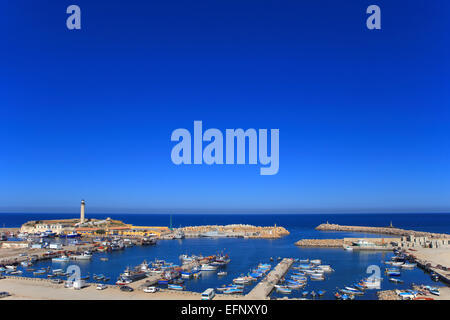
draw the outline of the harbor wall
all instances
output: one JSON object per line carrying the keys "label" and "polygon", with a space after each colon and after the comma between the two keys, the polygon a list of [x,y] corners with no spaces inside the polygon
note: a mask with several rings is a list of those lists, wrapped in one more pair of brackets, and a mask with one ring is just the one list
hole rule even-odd
{"label": "harbor wall", "polygon": [[333,231],[356,232],[369,233],[402,236],[411,236],[422,237],[437,238],[450,239],[450,234],[434,233],[420,231],[400,229],[401,228],[385,227],[377,227],[355,226],[350,226],[334,224],[325,223],[318,225],[315,229],[319,231]]}

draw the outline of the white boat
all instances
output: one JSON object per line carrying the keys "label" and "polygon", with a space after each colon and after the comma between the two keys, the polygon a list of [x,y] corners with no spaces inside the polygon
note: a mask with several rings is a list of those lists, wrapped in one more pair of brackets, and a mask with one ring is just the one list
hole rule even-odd
{"label": "white boat", "polygon": [[350,246],[344,246],[344,249],[348,251],[353,251],[353,248]]}
{"label": "white boat", "polygon": [[216,266],[211,265],[207,264],[203,264],[201,267],[201,271],[216,271],[218,267]]}
{"label": "white boat", "polygon": [[223,271],[219,272],[216,274],[219,276],[223,276],[227,275],[227,272]]}
{"label": "white boat", "polygon": [[315,260],[310,260],[310,263],[316,265],[320,265],[321,264],[321,260],[319,259],[313,259]]}
{"label": "white boat", "polygon": [[89,252],[85,252],[82,254],[78,255],[74,255],[70,256],[70,259],[75,260],[90,260],[92,258],[92,254],[88,253]]}
{"label": "white boat", "polygon": [[361,282],[362,287],[363,286],[367,289],[380,289],[381,287],[381,279],[379,278],[367,278]]}
{"label": "white boat", "polygon": [[62,256],[54,258],[52,258],[52,262],[66,262],[70,260],[70,258],[64,255],[62,255]]}
{"label": "white boat", "polygon": [[332,269],[330,265],[321,265],[317,266],[317,268],[322,270],[324,272],[332,272],[335,270],[333,269]]}
{"label": "white boat", "polygon": [[406,269],[411,269],[415,268],[417,264],[413,263],[405,263],[401,265],[401,268]]}

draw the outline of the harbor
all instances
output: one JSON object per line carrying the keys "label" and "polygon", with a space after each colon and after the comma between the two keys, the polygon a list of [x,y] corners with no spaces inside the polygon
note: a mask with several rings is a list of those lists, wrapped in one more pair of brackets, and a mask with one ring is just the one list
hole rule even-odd
{"label": "harbor", "polygon": [[[429,256],[422,256],[418,245],[414,246],[412,242],[423,243],[422,238],[416,238],[407,246],[400,248],[399,253],[416,253],[417,267],[407,268],[411,260],[406,260],[405,268],[389,265],[397,255],[395,250],[346,250],[344,244],[372,242],[378,244],[394,238],[376,234],[372,239],[368,234],[341,232],[331,232],[337,239],[327,239],[331,233],[291,225],[288,235],[274,239],[235,237],[187,237],[176,239],[158,238],[153,245],[142,245],[138,237],[124,236],[80,236],[76,245],[64,246],[71,239],[48,238],[49,246],[41,249],[32,248],[8,247],[14,240],[6,241],[7,247],[0,250],[4,258],[8,258],[3,266],[6,279],[0,279],[0,289],[12,293],[11,299],[19,297],[20,290],[42,286],[64,291],[61,297],[72,296],[76,299],[85,292],[87,297],[98,295],[95,299],[111,294],[115,297],[135,297],[139,299],[166,299],[188,297],[201,300],[201,293],[210,288],[214,290],[218,299],[314,299],[333,300],[338,299],[372,300],[379,299],[378,291],[407,290],[415,284],[433,287],[446,285],[441,277],[437,282],[430,277],[434,270],[445,276],[445,271],[437,268],[439,264],[447,266],[440,258],[447,249],[441,247],[442,253],[431,255],[437,248],[423,248]],[[353,291],[363,284],[368,275],[367,268],[374,265],[382,270],[380,289],[364,290],[362,294]],[[67,270],[70,265],[79,266],[81,277],[88,286],[78,290],[66,288]],[[300,246],[294,244],[302,237],[306,239],[318,239],[325,244],[330,240],[340,245],[326,247]],[[218,222],[210,225],[232,225],[234,221],[220,219],[210,216],[210,220]],[[433,270],[427,271],[422,269],[421,260],[425,266],[431,261]],[[137,271],[137,276],[128,282],[126,278],[127,269],[130,275]],[[52,249],[48,248],[54,242],[61,242],[62,248]],[[247,222],[254,225],[256,220],[263,221],[265,217],[259,216]],[[15,282],[21,285],[17,292],[11,289]],[[132,292],[121,291],[120,286],[131,287]],[[143,292],[148,287],[154,287],[155,292]],[[275,225],[274,220],[268,220],[265,225]],[[121,275],[125,276],[121,284],[117,284]],[[96,290],[98,285],[104,285],[106,289]],[[47,289],[49,298],[50,292],[61,292]],[[145,271],[141,279],[140,271]],[[399,281],[390,281],[395,277]]]}

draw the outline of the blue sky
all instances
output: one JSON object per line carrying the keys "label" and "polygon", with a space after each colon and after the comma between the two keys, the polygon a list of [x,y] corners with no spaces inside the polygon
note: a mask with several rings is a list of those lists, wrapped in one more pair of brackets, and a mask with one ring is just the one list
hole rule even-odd
{"label": "blue sky", "polygon": [[[0,108],[0,212],[77,212],[81,198],[86,199],[89,212],[230,212],[234,211],[303,212],[450,212],[449,119],[449,80],[448,1],[174,1],[18,1],[4,2],[0,22],[1,37]],[[193,120],[202,120],[204,128],[280,128],[280,170],[276,176],[260,176],[259,165],[231,166],[176,166],[171,161],[171,132],[179,127],[193,130]],[[80,5],[82,14],[82,30],[69,32],[66,27],[66,7],[71,4]],[[382,30],[369,31],[365,25],[366,9],[371,3],[381,6]]]}

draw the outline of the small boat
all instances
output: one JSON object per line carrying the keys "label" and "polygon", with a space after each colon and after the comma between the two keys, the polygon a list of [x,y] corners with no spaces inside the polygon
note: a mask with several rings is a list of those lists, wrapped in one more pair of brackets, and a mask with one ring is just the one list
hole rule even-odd
{"label": "small boat", "polygon": [[315,298],[317,294],[315,293],[317,292],[313,291],[312,290],[311,295],[314,299]]}
{"label": "small boat", "polygon": [[46,273],[47,271],[45,269],[41,269],[32,273],[35,275],[42,275]]}
{"label": "small boat", "polygon": [[429,289],[429,291],[431,294],[439,296],[440,295],[440,291],[439,288],[433,288]]}
{"label": "small boat", "polygon": [[202,265],[200,270],[203,271],[216,271],[218,267],[216,266],[215,266],[208,264],[204,264]]}
{"label": "small boat", "polygon": [[101,261],[108,261],[109,259],[105,257],[100,258]]}
{"label": "small boat", "polygon": [[416,267],[418,265],[415,263],[405,263],[401,265],[401,268],[406,269],[412,269]]}
{"label": "small boat", "polygon": [[169,284],[169,280],[167,279],[159,279],[158,282],[158,284]]}
{"label": "small boat", "polygon": [[12,275],[21,274],[24,272],[20,270],[14,270],[16,271],[11,271],[10,274]]}
{"label": "small boat", "polygon": [[345,245],[344,250],[349,251],[353,251],[353,247],[350,246],[346,246]]}
{"label": "small boat", "polygon": [[225,294],[236,294],[243,293],[243,289],[239,288],[230,288],[222,292]]}
{"label": "small boat", "polygon": [[319,290],[318,293],[319,296],[322,296],[327,292],[323,290]]}
{"label": "small boat", "polygon": [[360,292],[360,290],[353,287],[346,286],[345,289],[346,290],[354,292]]}
{"label": "small boat", "polygon": [[223,271],[219,272],[216,274],[219,276],[226,276],[227,274],[227,272]]}
{"label": "small boat", "polygon": [[276,291],[283,294],[288,294],[292,293],[292,290],[289,288],[281,286],[277,286],[279,287],[276,287]]}
{"label": "small boat", "polygon": [[64,255],[62,255],[62,256],[54,258],[52,258],[52,262],[67,262],[71,259],[70,258]]}
{"label": "small boat", "polygon": [[389,281],[395,283],[401,284],[405,282],[404,281],[400,279],[394,278],[389,278]]}
{"label": "small boat", "polygon": [[181,291],[184,290],[184,287],[180,285],[176,284],[168,284],[168,289],[173,290]]}
{"label": "small boat", "polygon": [[27,268],[26,271],[28,272],[32,272],[36,270],[35,268]]}
{"label": "small boat", "polygon": [[314,265],[320,265],[321,264],[321,260],[319,259],[313,259],[315,260],[310,260],[310,263]]}
{"label": "small boat", "polygon": [[309,291],[304,291],[300,294],[302,294],[303,297],[304,295],[304,297],[308,295],[309,293]]}
{"label": "small boat", "polygon": [[439,282],[439,275],[433,272],[430,276],[432,280],[437,282],[438,280]]}
{"label": "small boat", "polygon": [[398,271],[386,271],[387,276],[393,277],[394,276],[399,276],[402,274]]}
{"label": "small boat", "polygon": [[357,290],[357,291],[342,289],[338,290],[343,294],[352,295],[364,295],[364,292]]}

